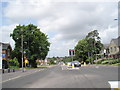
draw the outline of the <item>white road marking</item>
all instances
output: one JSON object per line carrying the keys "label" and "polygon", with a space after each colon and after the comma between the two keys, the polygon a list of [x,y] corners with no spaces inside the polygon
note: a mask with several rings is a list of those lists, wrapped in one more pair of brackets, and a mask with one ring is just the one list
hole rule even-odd
{"label": "white road marking", "polygon": [[70,68],[67,70],[79,70],[79,68],[77,67],[73,67],[75,68]]}
{"label": "white road marking", "polygon": [[120,88],[120,81],[108,81],[109,85],[110,83],[111,88]]}
{"label": "white road marking", "polygon": [[9,78],[8,80],[5,80],[1,82],[0,83],[2,83],[12,80],[25,76],[30,75],[36,72],[42,71],[43,69],[39,70],[37,70],[33,72],[31,72],[27,74],[21,76],[17,76],[13,78]]}
{"label": "white road marking", "polygon": [[62,70],[79,70],[79,67],[74,67],[74,68],[67,66],[63,66],[61,65]]}
{"label": "white road marking", "polygon": [[20,76],[16,76],[18,77],[10,78],[7,80],[0,82],[1,83],[5,82],[16,79],[22,77]]}

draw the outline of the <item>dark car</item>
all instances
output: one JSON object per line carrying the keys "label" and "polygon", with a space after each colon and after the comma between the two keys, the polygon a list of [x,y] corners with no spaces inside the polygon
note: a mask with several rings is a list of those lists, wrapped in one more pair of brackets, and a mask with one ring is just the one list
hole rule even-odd
{"label": "dark car", "polygon": [[75,67],[80,67],[81,65],[82,64],[78,61],[72,61],[72,65],[73,63]]}

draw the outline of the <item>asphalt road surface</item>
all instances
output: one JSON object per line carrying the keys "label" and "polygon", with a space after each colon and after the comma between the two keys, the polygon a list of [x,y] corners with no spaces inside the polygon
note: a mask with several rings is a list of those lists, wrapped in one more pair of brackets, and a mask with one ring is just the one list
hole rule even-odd
{"label": "asphalt road surface", "polygon": [[[58,65],[50,68],[46,68],[43,70],[36,69],[38,70],[34,72],[34,69],[33,71],[30,71],[34,73],[27,74],[23,74],[25,75],[21,76],[23,72],[19,73],[18,76],[13,77],[15,78],[9,79],[7,80],[3,79],[2,84],[2,88],[110,88],[108,81],[118,81],[118,67],[116,66],[89,66],[77,68],[75,69],[67,68],[67,66],[62,66]],[[8,76],[3,74],[3,78],[5,78]]]}

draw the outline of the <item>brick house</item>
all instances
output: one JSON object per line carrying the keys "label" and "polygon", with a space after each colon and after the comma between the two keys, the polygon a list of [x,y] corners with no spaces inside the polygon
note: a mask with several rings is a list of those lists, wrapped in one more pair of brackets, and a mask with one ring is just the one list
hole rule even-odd
{"label": "brick house", "polygon": [[9,43],[2,43],[2,60],[9,60],[10,58],[10,56],[12,49]]}
{"label": "brick house", "polygon": [[1,43],[2,47],[2,64],[3,66],[1,67],[6,68],[8,67],[8,62],[6,61],[10,60],[11,57],[10,57],[12,49],[10,44],[8,43]]}

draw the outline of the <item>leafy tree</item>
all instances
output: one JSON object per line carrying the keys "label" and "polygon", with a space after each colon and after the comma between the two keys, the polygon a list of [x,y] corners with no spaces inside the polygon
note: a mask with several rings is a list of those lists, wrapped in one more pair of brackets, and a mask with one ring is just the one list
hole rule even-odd
{"label": "leafy tree", "polygon": [[19,59],[20,65],[22,61],[21,58],[20,58],[22,53],[21,52],[21,41],[23,36],[23,46],[24,56],[26,56],[29,60],[30,63],[32,67],[36,67],[36,65],[37,65],[35,60],[38,59],[43,59],[43,61],[46,57],[48,53],[50,44],[48,40],[48,36],[41,32],[39,28],[36,26],[32,24],[28,24],[30,25],[20,25],[16,26],[15,30],[14,28],[12,35],[11,33],[10,35],[13,39],[15,42],[15,47],[13,53],[14,55],[11,56],[15,57],[13,56],[18,56],[15,58]]}
{"label": "leafy tree", "polygon": [[79,61],[81,61],[93,63],[93,61],[96,57],[96,54],[99,54],[103,46],[103,45],[100,40],[101,38],[100,39],[99,34],[97,30],[96,30],[89,32],[87,36],[85,36],[87,37],[79,41],[75,48],[75,57],[79,59]]}
{"label": "leafy tree", "polygon": [[89,32],[87,36],[86,35],[87,41],[89,44],[88,45],[88,49],[90,50],[88,50],[91,56],[92,55],[99,54],[103,46],[103,45],[100,40],[102,39],[99,37],[99,34],[97,30],[96,30]]}
{"label": "leafy tree", "polygon": [[87,46],[88,44],[87,39],[82,39],[84,40],[80,40],[76,46],[75,49],[75,57],[79,59],[80,63],[81,61],[85,61],[87,58],[87,53],[88,55],[87,51],[88,52]]}
{"label": "leafy tree", "polygon": [[99,37],[99,34],[97,30],[95,30],[90,32],[89,32],[87,36],[85,37],[88,38],[93,38],[98,40],[102,39]]}

